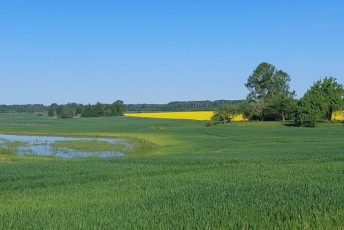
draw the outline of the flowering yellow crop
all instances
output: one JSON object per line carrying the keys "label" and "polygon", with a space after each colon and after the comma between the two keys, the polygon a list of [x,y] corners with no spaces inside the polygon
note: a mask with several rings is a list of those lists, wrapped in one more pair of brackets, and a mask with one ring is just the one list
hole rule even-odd
{"label": "flowering yellow crop", "polygon": [[344,121],[344,110],[343,112],[341,111],[335,111],[337,112],[333,112],[332,116],[332,120],[342,120],[343,119]]}
{"label": "flowering yellow crop", "polygon": [[[210,120],[214,113],[213,111],[199,111],[195,112],[169,112],[149,113],[129,113],[123,114],[126,116],[137,117],[156,118],[175,119],[182,119],[201,120]],[[244,119],[242,115],[238,115],[234,117],[233,121],[243,121]]]}
{"label": "flowering yellow crop", "polygon": [[[172,119],[180,119],[201,120],[210,120],[214,113],[213,111],[198,111],[194,112],[168,112],[148,113],[126,113],[124,114],[125,116],[136,117],[157,118]],[[344,120],[344,111],[341,115],[341,111],[335,111],[332,116],[332,120]],[[245,121],[248,119],[244,119],[243,115],[241,114],[240,114],[235,116],[232,120],[233,121]]]}

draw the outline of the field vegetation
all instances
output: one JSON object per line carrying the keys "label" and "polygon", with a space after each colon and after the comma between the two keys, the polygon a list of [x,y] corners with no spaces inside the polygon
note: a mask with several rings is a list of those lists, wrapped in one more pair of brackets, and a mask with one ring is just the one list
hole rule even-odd
{"label": "field vegetation", "polygon": [[[52,104],[48,107],[41,105],[28,105],[24,106],[10,105],[4,105],[0,106],[0,113],[20,111],[34,111],[41,112],[45,110],[49,117],[64,118],[122,116],[128,111],[127,116],[158,118],[183,119],[208,120],[208,126],[235,121],[257,120],[266,121],[293,121],[295,125],[314,127],[318,124],[318,121],[326,119],[329,122],[338,119],[338,111],[340,111],[340,119],[342,122],[342,111],[344,107],[344,89],[342,84],[338,83],[336,77],[326,77],[315,82],[300,99],[296,99],[296,91],[289,88],[291,79],[290,75],[282,70],[278,70],[274,65],[266,62],[262,62],[253,70],[252,74],[248,76],[247,81],[244,85],[249,90],[245,100],[185,101],[180,102],[176,101],[165,104],[131,104],[125,105],[123,101],[118,100],[111,104],[103,104],[98,102],[94,105],[89,104],[85,105],[75,103],[69,103],[64,105]],[[151,111],[147,113],[140,113],[143,111]],[[44,114],[39,112],[38,116],[42,116]]]}
{"label": "field vegetation", "polygon": [[[213,111],[190,111],[188,112],[167,112],[137,113],[126,113],[123,115],[133,117],[156,118],[175,119],[180,119],[201,120],[209,120],[213,117],[214,113]],[[242,114],[238,114],[234,116],[233,116],[232,120],[235,121],[244,121],[243,115]]]}
{"label": "field vegetation", "polygon": [[124,142],[123,141],[118,143],[112,143],[104,141],[92,140],[69,140],[67,141],[56,141],[50,145],[54,148],[61,148],[65,147],[77,150],[94,151],[121,151],[123,152],[131,148],[130,147],[130,146]]}
{"label": "field vegetation", "polygon": [[[134,117],[153,118],[176,119],[202,120],[209,120],[214,118],[214,120],[219,119],[221,119],[219,118],[222,114],[217,111],[224,111],[222,110],[218,110],[214,112],[212,111],[185,112],[166,112],[134,113],[125,113],[124,116]],[[228,112],[225,110],[224,116],[228,116],[225,118],[229,121],[248,121],[249,118],[245,118],[244,114],[240,113],[242,111],[238,110],[237,109],[236,111],[234,106],[229,106],[225,105],[220,108],[225,108],[234,109],[234,112]],[[332,120],[335,121],[339,121],[343,120],[344,116],[341,111],[335,111],[332,115]]]}
{"label": "field vegetation", "polygon": [[7,140],[3,141],[3,145],[9,148],[15,148],[23,146],[27,146],[28,144],[26,142],[18,141],[5,141]]}
{"label": "field vegetation", "polygon": [[123,137],[136,147],[128,153],[128,157],[72,159],[62,159],[50,157],[20,157],[7,150],[0,150],[0,228],[5,229],[157,229],[344,229],[344,148],[342,140],[344,130],[342,123],[319,123],[317,128],[296,127],[294,123],[266,122],[235,122],[207,128],[204,121],[153,119],[133,117],[111,117],[68,119],[51,119],[47,117],[38,117],[34,114],[0,114],[0,133],[43,135]]}

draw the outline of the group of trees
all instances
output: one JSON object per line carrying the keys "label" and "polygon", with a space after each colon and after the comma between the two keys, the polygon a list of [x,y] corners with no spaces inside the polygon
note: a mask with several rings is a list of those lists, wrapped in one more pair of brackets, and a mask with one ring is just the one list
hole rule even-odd
{"label": "group of trees", "polygon": [[322,80],[316,81],[313,85],[305,94],[301,99],[298,104],[298,110],[296,116],[297,121],[301,123],[305,120],[308,120],[313,126],[317,119],[321,119],[324,118],[331,122],[333,113],[337,110],[342,110],[344,103],[344,90],[342,85],[336,82],[336,78],[332,77],[327,77]]}
{"label": "group of trees", "polygon": [[[126,110],[132,112],[136,112],[175,111],[213,111],[220,106],[225,104],[230,105],[234,105],[239,103],[244,100],[218,100],[212,101],[206,100],[204,101],[176,101],[170,102],[166,104],[126,104]],[[50,116],[62,115],[61,109],[67,114],[71,115],[71,111],[73,111],[73,115],[77,114],[81,114],[85,107],[89,107],[89,105],[78,104],[74,102],[73,103],[63,104],[59,105],[54,103],[49,106],[47,106],[40,104],[14,105],[0,105],[0,113],[21,113],[25,112],[30,113],[38,112],[42,113],[50,111]],[[104,113],[108,114],[110,105],[106,104],[102,104],[106,107]],[[57,107],[61,107],[57,109],[58,113],[57,115],[55,112]]]}
{"label": "group of trees", "polygon": [[102,104],[98,102],[94,105],[89,104],[87,105],[73,103],[69,103],[65,105],[59,105],[55,103],[51,104],[48,110],[48,117],[66,118],[70,118],[76,116],[90,117],[113,116],[123,116],[123,114],[126,110],[126,106],[124,104],[122,100],[118,100],[111,104]]}
{"label": "group of trees", "polygon": [[225,105],[220,106],[214,113],[213,120],[220,121],[225,123],[231,120],[235,115],[242,114],[246,119],[263,121],[266,120],[293,120],[299,125],[306,123],[311,126],[315,126],[315,121],[321,119],[327,119],[330,123],[334,111],[342,109],[344,102],[344,93],[343,86],[336,82],[336,78],[332,77],[325,77],[324,79],[316,81],[311,88],[307,91],[303,97],[299,99],[295,99],[296,93],[290,89],[289,83],[291,79],[287,73],[281,70],[278,70],[271,64],[264,62],[257,66],[253,73],[249,76],[245,85],[249,91],[246,100],[239,103],[233,106]]}
{"label": "group of trees", "polygon": [[279,115],[284,122],[287,115],[288,117],[289,108],[291,108],[294,100],[295,91],[290,91],[289,81],[291,80],[289,75],[285,72],[281,70],[277,70],[274,66],[268,63],[264,62],[258,66],[248,78],[247,83],[244,85],[248,88],[249,92],[247,96],[247,100],[252,103],[254,116],[259,117],[263,122],[264,118],[270,119],[274,119]]}
{"label": "group of trees", "polygon": [[118,100],[113,103],[109,105],[107,104],[103,104],[99,103],[99,102],[94,105],[89,105],[91,104],[86,105],[82,113],[82,116],[85,117],[92,117],[111,116],[123,116],[123,114],[126,110],[126,107],[121,100]]}
{"label": "group of trees", "polygon": [[71,118],[75,116],[76,116],[82,112],[82,109],[81,109],[83,105],[82,104],[70,103],[69,103],[65,105],[59,105],[55,103],[53,103],[48,109],[48,115],[49,117],[66,118]]}
{"label": "group of trees", "polygon": [[0,113],[28,113],[39,112],[43,112],[47,110],[47,106],[45,106],[42,104],[27,104],[25,105],[1,105],[0,108]]}
{"label": "group of trees", "polygon": [[0,107],[0,113],[8,113],[9,112],[5,107],[1,106]]}

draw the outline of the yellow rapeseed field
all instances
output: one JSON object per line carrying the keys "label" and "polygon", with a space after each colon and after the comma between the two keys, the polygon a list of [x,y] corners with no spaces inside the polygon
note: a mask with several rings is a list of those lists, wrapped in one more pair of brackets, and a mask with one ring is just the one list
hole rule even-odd
{"label": "yellow rapeseed field", "polygon": [[[198,111],[194,112],[168,112],[148,113],[129,113],[123,114],[126,116],[137,117],[156,118],[175,119],[182,119],[201,120],[210,120],[214,113],[213,111]],[[233,121],[243,121],[244,119],[242,115],[236,115],[238,116],[234,117]]]}
{"label": "yellow rapeseed field", "polygon": [[344,111],[342,114],[342,111],[337,111],[333,113],[332,116],[332,120],[336,120],[340,121],[340,120],[344,119]]}
{"label": "yellow rapeseed field", "polygon": [[[126,113],[124,114],[125,116],[136,117],[157,118],[172,119],[180,119],[201,120],[210,120],[214,113],[213,111],[197,111],[193,112],[166,112],[146,113]],[[343,119],[344,121],[344,111],[342,115],[341,116],[341,111],[335,111],[332,116],[332,120],[336,120],[339,121]],[[244,121],[243,115],[238,115],[234,117],[233,121]]]}

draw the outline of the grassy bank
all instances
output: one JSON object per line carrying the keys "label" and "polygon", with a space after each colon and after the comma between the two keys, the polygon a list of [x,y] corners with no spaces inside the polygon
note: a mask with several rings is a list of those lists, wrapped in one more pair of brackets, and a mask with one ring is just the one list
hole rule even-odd
{"label": "grassy bank", "polygon": [[245,122],[229,124],[225,126],[205,127],[205,122],[195,121],[134,118],[126,117],[66,119],[52,119],[27,115],[17,115],[13,117],[0,115],[0,133],[15,133],[81,136],[113,136],[134,138],[143,147],[129,157],[119,158],[58,159],[54,158],[19,157],[7,152],[0,151],[0,228],[6,229],[69,228],[144,229],[323,229],[342,229],[344,225],[344,167],[343,124],[321,124],[316,128],[299,128],[278,123]]}

